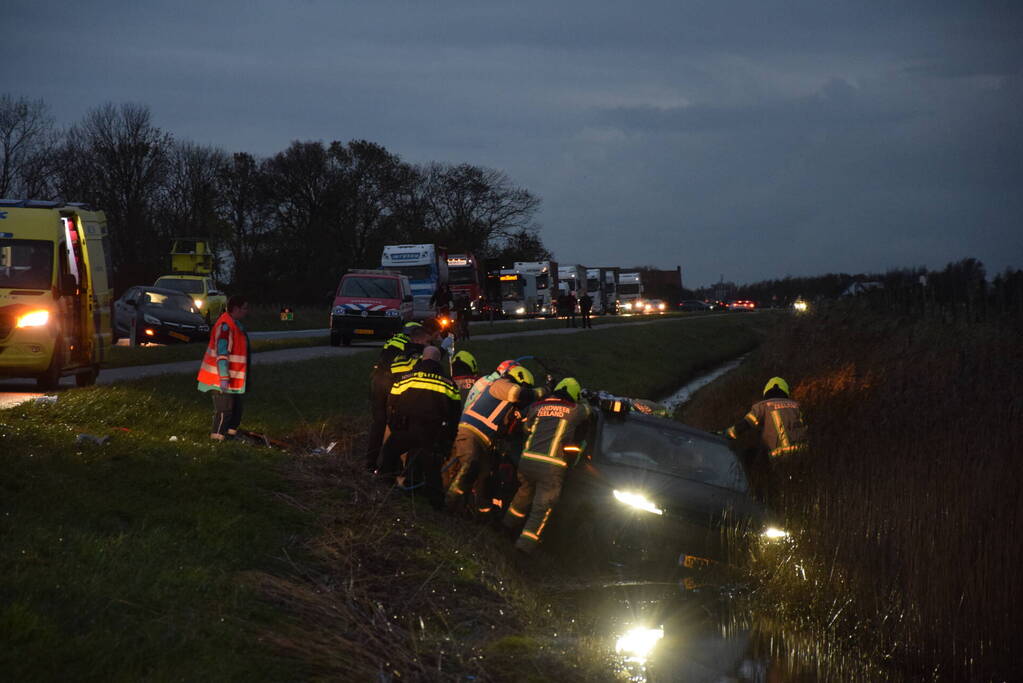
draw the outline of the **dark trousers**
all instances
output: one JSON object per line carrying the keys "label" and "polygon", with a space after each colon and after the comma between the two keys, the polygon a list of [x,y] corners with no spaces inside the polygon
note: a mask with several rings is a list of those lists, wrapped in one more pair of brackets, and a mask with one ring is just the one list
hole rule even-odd
{"label": "dark trousers", "polygon": [[590,310],[586,309],[581,312],[581,320],[583,328],[592,328]]}
{"label": "dark trousers", "polygon": [[552,512],[560,496],[567,468],[523,457],[519,464],[518,471],[519,487],[504,518],[504,525],[512,530],[519,524],[525,522],[516,543],[516,548],[525,552],[532,552],[538,544]]}
{"label": "dark trousers", "polygon": [[392,379],[389,373],[374,372],[371,377],[370,394],[370,402],[371,424],[368,436],[365,457],[366,467],[371,470],[375,469],[379,466],[380,453],[386,430],[387,416],[387,403],[392,383]]}
{"label": "dark trousers", "polygon": [[239,427],[243,411],[242,394],[227,394],[216,391],[211,392],[214,408],[211,433],[226,436],[230,433],[233,435]]}
{"label": "dark trousers", "polygon": [[471,500],[477,510],[490,507],[489,491],[484,490],[492,468],[492,449],[477,436],[468,430],[462,429],[457,432],[452,451],[454,473],[446,495],[448,506],[453,509],[461,507]]}
{"label": "dark trousers", "polygon": [[[395,427],[381,447],[380,473],[395,474],[406,471],[405,488],[415,493],[421,491],[434,507],[439,509],[443,506],[444,495],[440,472],[445,446],[442,425],[425,423],[409,422],[399,429]],[[405,465],[401,464],[401,455],[408,453]]]}

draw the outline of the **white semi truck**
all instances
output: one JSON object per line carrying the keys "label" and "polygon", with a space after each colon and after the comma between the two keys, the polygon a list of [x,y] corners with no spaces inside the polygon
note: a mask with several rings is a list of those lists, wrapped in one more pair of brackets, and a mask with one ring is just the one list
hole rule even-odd
{"label": "white semi truck", "polygon": [[384,247],[381,259],[381,267],[385,270],[398,272],[407,276],[410,282],[414,302],[413,319],[420,320],[436,316],[436,307],[431,305],[431,299],[438,288],[448,285],[448,267],[446,249],[433,244],[409,244],[407,245],[388,245]]}
{"label": "white semi truck", "polygon": [[531,309],[527,308],[527,315],[554,315],[553,305],[558,291],[558,264],[554,261],[543,261],[541,262],[515,262],[512,270],[517,273],[534,276],[536,290],[535,303]]}
{"label": "white semi truck", "polygon": [[536,274],[520,272],[516,269],[502,269],[499,274],[499,287],[502,313],[508,317],[526,317],[534,314],[538,307],[539,300]]}
{"label": "white semi truck", "polygon": [[640,273],[636,272],[622,272],[619,277],[618,297],[620,302],[620,310],[624,312],[632,312],[634,309],[639,310],[639,303],[642,301],[643,289]]}
{"label": "white semi truck", "polygon": [[587,293],[587,269],[581,265],[575,264],[574,265],[562,266],[558,268],[559,289],[563,293],[574,293],[577,299]]}

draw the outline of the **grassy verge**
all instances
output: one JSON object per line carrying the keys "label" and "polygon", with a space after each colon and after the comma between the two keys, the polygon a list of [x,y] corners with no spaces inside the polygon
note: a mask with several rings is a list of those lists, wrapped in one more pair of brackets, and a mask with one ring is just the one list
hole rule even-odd
{"label": "grassy verge", "polygon": [[788,561],[764,573],[764,602],[791,623],[807,624],[820,645],[852,643],[878,661],[898,661],[915,677],[924,674],[964,680],[1016,679],[1023,675],[1014,644],[1022,591],[1014,577],[1023,559],[1023,547],[1010,540],[1023,522],[1023,468],[1019,459],[1023,421],[1018,397],[1023,394],[1023,367],[1018,328],[990,325],[958,326],[836,309],[784,328],[765,343],[743,367],[698,394],[683,416],[688,423],[718,429],[739,418],[769,376],[780,374],[792,383],[810,426],[812,451],[805,460],[782,463],[774,504],[800,539]]}
{"label": "grassy verge", "polygon": [[[404,679],[455,680],[468,674],[495,680],[597,680],[611,677],[606,650],[575,636],[570,621],[546,606],[543,583],[560,573],[546,558],[529,567],[517,567],[506,543],[487,530],[438,514],[388,489],[375,488],[349,454],[365,432],[365,386],[372,354],[357,355],[256,368],[243,424],[292,440],[297,448],[289,454],[205,441],[210,407],[189,376],[162,376],[123,385],[64,391],[55,406],[27,404],[0,413],[3,477],[0,481],[0,665],[13,679],[232,679],[291,680],[313,677],[366,679],[398,671]],[[508,339],[472,343],[485,367],[509,356],[540,355],[577,374],[586,384],[624,393],[658,397],[694,371],[754,346],[767,318],[737,318],[605,330],[584,336]],[[76,443],[76,433],[112,437],[108,444]],[[339,441],[331,455],[311,455],[314,446]]]}
{"label": "grassy verge", "polygon": [[290,306],[294,315],[293,320],[287,321],[280,320],[280,311],[285,305],[250,305],[248,315],[245,321],[246,328],[251,331],[276,331],[310,329],[323,329],[329,326],[330,305],[326,304],[319,306],[306,305]]}

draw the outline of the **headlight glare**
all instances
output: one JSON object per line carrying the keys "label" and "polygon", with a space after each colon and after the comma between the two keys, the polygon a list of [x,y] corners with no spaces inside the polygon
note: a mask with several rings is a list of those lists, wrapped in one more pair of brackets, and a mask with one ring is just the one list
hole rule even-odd
{"label": "headlight glare", "polygon": [[631,507],[658,515],[663,515],[663,510],[657,506],[645,496],[642,494],[627,491],[613,490],[614,497],[620,502]]}
{"label": "headlight glare", "polygon": [[775,526],[767,526],[762,533],[762,537],[768,540],[778,540],[787,538],[791,535],[785,530]]}

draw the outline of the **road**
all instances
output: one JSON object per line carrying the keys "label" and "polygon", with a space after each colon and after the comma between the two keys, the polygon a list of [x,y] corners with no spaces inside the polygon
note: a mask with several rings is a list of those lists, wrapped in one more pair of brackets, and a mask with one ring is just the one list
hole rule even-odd
{"label": "road", "polygon": [[[253,354],[251,363],[258,365],[299,361],[325,357],[342,356],[369,351],[382,345],[382,341],[369,341],[346,347],[319,346],[269,351]],[[199,360],[109,369],[102,370],[98,379],[98,384],[114,384],[146,377],[166,374],[193,373],[197,371]],[[29,379],[0,380],[0,409],[9,408],[45,395],[37,389],[34,381]],[[265,339],[327,335],[328,329],[318,330],[299,330],[250,333],[251,337]],[[581,333],[582,328],[554,328],[516,332],[515,336],[526,336]],[[625,325],[646,325],[677,321],[679,317],[672,316],[641,322],[603,324],[592,328],[593,332]],[[473,335],[474,340],[498,339],[506,336],[509,332]],[[61,389],[74,387],[73,377],[64,377],[61,383]],[[731,314],[723,313],[694,317],[689,320],[699,320]],[[513,325],[522,321],[499,321],[503,325]]]}

